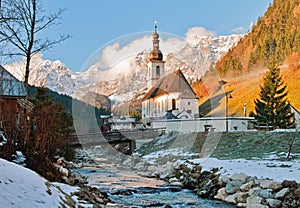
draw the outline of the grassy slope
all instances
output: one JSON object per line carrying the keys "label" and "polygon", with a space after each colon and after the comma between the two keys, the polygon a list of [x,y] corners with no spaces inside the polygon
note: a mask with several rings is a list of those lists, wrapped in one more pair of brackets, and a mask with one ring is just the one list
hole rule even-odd
{"label": "grassy slope", "polygon": [[299,133],[267,132],[236,132],[223,135],[216,149],[212,155],[212,157],[216,157],[220,159],[232,159],[243,158],[247,159],[256,158],[262,158],[267,155],[271,153],[278,155],[282,155],[279,153],[285,153],[284,156],[288,151],[288,144],[295,136],[295,142],[292,149],[292,154],[300,154],[300,137]]}
{"label": "grassy slope", "polygon": [[[165,135],[143,145],[138,151],[141,155],[147,155],[153,152],[160,151],[160,157],[165,157],[170,161],[181,158],[180,154],[177,154],[175,149],[180,149],[185,153],[194,153],[198,155],[206,157],[209,156],[220,159],[251,159],[260,158],[262,159],[267,157],[276,155],[280,158],[285,158],[288,152],[289,146],[288,144],[295,138],[291,153],[298,158],[300,157],[300,133],[290,132],[251,132],[236,132],[224,133],[212,132],[208,134],[203,132],[186,134],[179,134],[175,132],[171,132],[169,135]],[[163,155],[163,153],[169,153],[167,154]],[[170,153],[176,154],[174,156]]]}
{"label": "grassy slope", "polygon": [[[248,104],[247,105],[247,116],[250,111],[254,111],[254,100],[259,97],[260,85],[262,84],[264,73],[254,73],[250,75],[245,75],[238,78],[232,79],[228,79],[228,84],[225,85],[223,89],[217,92],[209,97],[205,97],[200,100],[200,112],[202,107],[204,106],[204,111],[209,113],[204,115],[211,116],[225,116],[225,104],[226,100],[224,95],[220,96],[226,92],[231,92],[232,98],[228,102],[228,106],[229,116],[243,116],[244,103]],[[288,98],[293,106],[300,111],[300,98],[299,94],[300,90],[300,70],[296,71],[293,71],[289,69],[286,69],[281,72],[284,81],[288,88]],[[207,103],[209,103],[209,108],[211,108],[210,101],[209,99],[213,99],[216,98],[220,98],[217,102],[213,101],[213,109],[208,109]],[[206,103],[206,105],[202,104]]]}

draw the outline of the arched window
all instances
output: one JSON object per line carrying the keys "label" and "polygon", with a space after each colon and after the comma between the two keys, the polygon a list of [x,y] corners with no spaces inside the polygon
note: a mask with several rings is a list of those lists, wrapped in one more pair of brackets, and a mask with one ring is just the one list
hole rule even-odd
{"label": "arched window", "polygon": [[175,110],[176,108],[176,100],[174,99],[172,99],[172,110]]}
{"label": "arched window", "polygon": [[160,102],[158,102],[158,108],[157,106],[158,110],[158,113],[160,113],[160,109],[161,111],[160,106]]}
{"label": "arched window", "polygon": [[160,66],[156,66],[156,76],[160,76]]}

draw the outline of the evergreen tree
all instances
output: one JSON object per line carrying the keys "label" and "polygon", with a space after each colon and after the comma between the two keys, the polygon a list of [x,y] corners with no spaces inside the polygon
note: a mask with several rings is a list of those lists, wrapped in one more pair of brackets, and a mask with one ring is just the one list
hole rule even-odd
{"label": "evergreen tree", "polygon": [[284,83],[280,74],[280,69],[276,67],[271,66],[265,76],[263,85],[261,87],[260,95],[260,99],[255,99],[255,108],[256,114],[255,112],[254,116],[256,120],[256,125],[266,125],[269,127],[286,129],[287,128],[294,128],[294,115],[291,113],[290,104],[287,98],[287,91],[286,87],[287,87]]}

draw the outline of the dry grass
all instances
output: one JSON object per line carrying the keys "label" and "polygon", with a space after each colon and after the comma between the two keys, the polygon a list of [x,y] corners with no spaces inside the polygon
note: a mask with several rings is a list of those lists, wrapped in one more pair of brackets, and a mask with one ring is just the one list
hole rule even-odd
{"label": "dry grass", "polygon": [[[259,98],[260,86],[263,82],[264,72],[261,73],[254,73],[227,80],[228,82],[222,89],[211,95],[203,98],[199,101],[200,106],[200,110],[204,111],[206,116],[224,116],[225,114],[226,97],[224,93],[231,93],[233,99],[228,99],[228,108],[229,116],[244,116],[244,102],[247,106],[247,116],[250,114],[248,113],[255,110],[254,99]],[[284,69],[281,73],[285,84],[287,85],[288,91],[288,98],[291,103],[294,107],[300,111],[300,70]]]}

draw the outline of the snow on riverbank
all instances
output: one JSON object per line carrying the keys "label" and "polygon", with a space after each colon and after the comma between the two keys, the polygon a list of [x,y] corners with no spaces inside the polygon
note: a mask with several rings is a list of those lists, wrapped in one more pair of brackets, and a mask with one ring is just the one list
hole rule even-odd
{"label": "snow on riverbank", "polygon": [[[266,158],[254,158],[250,160],[242,159],[226,160],[222,160],[210,157],[206,158],[194,158],[198,156],[196,153],[185,152],[180,148],[175,148],[173,149],[159,150],[143,156],[144,161],[147,161],[147,164],[152,165],[158,164],[156,172],[161,171],[160,175],[166,175],[169,170],[166,165],[161,163],[161,161],[168,161],[169,165],[175,167],[183,163],[187,160],[196,164],[200,164],[201,167],[205,170],[210,170],[213,168],[220,168],[219,173],[224,176],[230,176],[236,173],[242,173],[246,174],[250,176],[255,176],[259,178],[268,178],[277,181],[290,180],[294,180],[299,183],[300,181],[300,163],[299,159],[293,159],[289,160],[285,159],[284,155],[281,157],[271,154],[266,156]],[[297,158],[297,155],[294,155],[294,158]],[[151,172],[150,175],[154,175]],[[152,172],[154,172],[152,167]]]}
{"label": "snow on riverbank", "polygon": [[57,183],[51,183],[37,174],[35,172],[14,163],[9,162],[3,159],[0,159],[0,191],[1,207],[11,208],[26,207],[37,207],[41,208],[43,207],[47,208],[54,207],[62,207],[63,205],[66,207],[74,207],[71,205],[78,202],[76,197],[70,197],[71,193],[78,191],[79,187],[73,187],[65,184]]}
{"label": "snow on riverbank", "polygon": [[215,158],[210,158],[203,162],[201,162],[197,159],[191,160],[195,163],[199,163],[203,169],[209,170],[212,168],[220,168],[221,175],[231,176],[236,173],[242,173],[246,174],[250,176],[255,176],[259,178],[267,178],[272,179],[275,181],[294,180],[299,183],[300,181],[300,165],[299,160],[284,161],[274,160],[247,160],[243,159],[231,160],[219,160]]}

